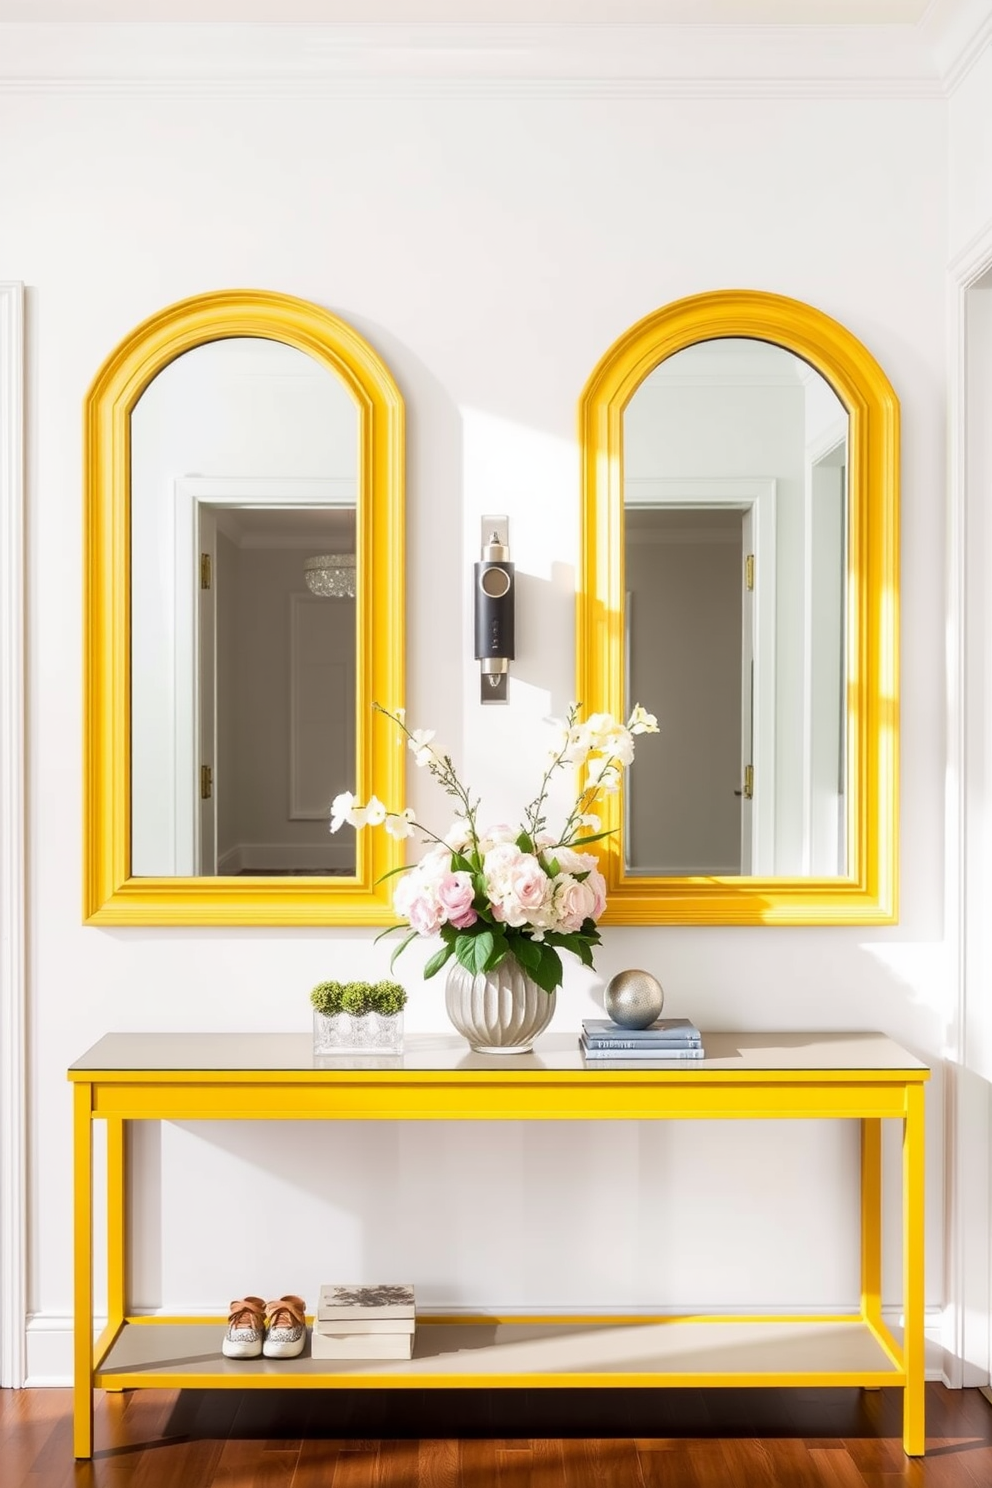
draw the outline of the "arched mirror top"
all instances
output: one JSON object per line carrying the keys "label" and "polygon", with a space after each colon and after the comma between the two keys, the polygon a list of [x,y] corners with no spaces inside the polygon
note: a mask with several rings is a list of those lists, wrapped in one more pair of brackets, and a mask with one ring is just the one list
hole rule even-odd
{"label": "arched mirror top", "polygon": [[644,748],[620,795],[604,802],[603,827],[611,830],[601,854],[610,892],[606,919],[618,923],[885,923],[897,914],[898,662],[898,402],[888,379],[867,348],[849,330],[808,304],[759,291],[719,291],[683,299],[650,314],[621,336],[592,372],[580,404],[583,481],[582,548],[577,621],[577,694],[586,709],[623,714],[637,701],[658,715],[661,735]]}
{"label": "arched mirror top", "polygon": [[[372,781],[398,799],[403,795],[403,759],[372,714],[373,698],[401,707],[404,693],[404,408],[395,380],[377,353],[351,326],[317,305],[273,292],[238,290],[201,295],[167,307],[138,326],[106,359],[87,394],[85,422],[85,796],[84,917],[88,922],[127,924],[386,924],[392,920],[387,873],[401,863],[402,847],[382,834],[360,835],[340,865],[328,858],[330,798],[339,787],[369,793]],[[256,813],[242,812],[249,848],[221,850],[224,802],[231,836],[233,786],[221,791],[209,825],[202,804],[218,777],[239,781],[247,802],[260,765],[237,752],[247,706],[264,713],[266,698],[221,693],[222,663],[259,693],[259,669],[232,650],[247,613],[264,639],[284,714],[273,772],[279,822],[260,849]],[[314,469],[250,422],[255,408],[295,431],[311,421]],[[218,573],[229,562],[228,604],[204,621],[201,588],[203,547]],[[332,743],[313,729],[337,729],[348,780],[325,779]],[[313,706],[334,670],[344,678],[335,706]],[[260,573],[278,637],[257,614]],[[214,709],[219,727],[205,745],[201,722]],[[132,575],[139,572],[153,593],[132,593]],[[161,702],[168,676],[175,695]],[[213,419],[224,432],[210,443]],[[338,633],[328,641],[331,612]],[[213,465],[202,453],[218,448]]]}

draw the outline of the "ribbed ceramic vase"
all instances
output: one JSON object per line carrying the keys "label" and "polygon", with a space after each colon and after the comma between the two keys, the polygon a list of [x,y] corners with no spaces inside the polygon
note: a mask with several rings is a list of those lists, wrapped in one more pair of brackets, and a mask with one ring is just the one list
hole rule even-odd
{"label": "ribbed ceramic vase", "polygon": [[453,962],[448,972],[446,987],[446,1010],[452,1023],[474,1051],[487,1054],[529,1053],[536,1037],[549,1025],[555,1010],[556,994],[544,992],[523,970],[513,956],[508,955],[493,971],[474,975],[458,962]]}

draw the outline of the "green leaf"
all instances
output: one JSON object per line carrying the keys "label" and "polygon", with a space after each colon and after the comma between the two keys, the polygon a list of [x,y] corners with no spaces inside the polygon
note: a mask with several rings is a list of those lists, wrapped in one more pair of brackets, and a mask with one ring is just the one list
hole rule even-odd
{"label": "green leaf", "polygon": [[614,834],[617,829],[607,829],[595,834],[575,839],[568,844],[573,849],[588,845]]}
{"label": "green leaf", "polygon": [[540,957],[538,965],[529,973],[538,986],[550,994],[561,984],[563,976],[563,969],[561,959],[555,950],[545,942],[537,943],[540,951]]}
{"label": "green leaf", "polygon": [[444,966],[454,953],[454,943],[448,943],[428,959],[422,972],[425,979],[431,978]]}
{"label": "green leaf", "polygon": [[377,885],[396,875],[410,871],[412,865],[404,864],[382,874],[375,880],[375,884]]}
{"label": "green leaf", "polygon": [[456,953],[459,962],[475,976],[487,969],[487,963],[494,950],[494,938],[491,930],[485,930],[475,935],[460,933],[455,943]]}
{"label": "green leaf", "polygon": [[561,871],[559,862],[557,858],[553,857],[544,864],[547,875],[552,878],[557,877]]}
{"label": "green leaf", "polygon": [[484,969],[487,972],[494,970],[506,957],[509,953],[510,949],[505,937],[494,936],[494,942],[493,949],[485,964]]}
{"label": "green leaf", "polygon": [[459,871],[474,874],[475,867],[469,858],[462,853],[453,851],[451,857],[451,863],[452,871]]}
{"label": "green leaf", "polygon": [[515,844],[523,853],[534,854],[534,844],[530,835],[526,831],[521,831],[516,840]]}
{"label": "green leaf", "polygon": [[515,937],[512,946],[512,953],[522,968],[529,972],[540,963],[540,943],[533,941],[530,937]]}
{"label": "green leaf", "polygon": [[406,927],[398,923],[388,927],[380,932],[374,938],[373,945],[383,938],[394,933]]}
{"label": "green leaf", "polygon": [[418,932],[415,930],[411,930],[394,950],[390,960],[390,969],[392,972],[397,958],[411,941],[417,938]]}

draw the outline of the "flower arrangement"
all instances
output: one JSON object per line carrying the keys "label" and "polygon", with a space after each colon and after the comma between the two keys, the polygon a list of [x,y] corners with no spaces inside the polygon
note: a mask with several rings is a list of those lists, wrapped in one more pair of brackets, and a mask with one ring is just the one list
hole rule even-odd
{"label": "flower arrangement", "polygon": [[[426,768],[458,806],[455,822],[441,838],[420,824],[411,808],[392,813],[373,795],[363,807],[350,791],[337,795],[331,806],[330,831],[335,832],[346,822],[357,828],[380,826],[393,837],[407,838],[419,831],[430,846],[418,864],[395,871],[404,875],[394,891],[393,906],[411,930],[394,952],[391,964],[414,938],[439,935],[443,945],[425,964],[424,977],[433,977],[453,956],[473,974],[491,971],[508,955],[549,995],[562,983],[561,949],[573,953],[585,966],[593,966],[592,948],[601,942],[596,923],[606,905],[606,886],[595,856],[583,850],[607,835],[593,809],[600,795],[617,793],[623,771],[634,759],[634,735],[658,732],[656,718],[637,705],[626,725],[601,712],[580,722],[578,705],[571,705],[564,720],[551,720],[555,734],[542,782],[520,825],[478,826],[479,800],[462,784],[450,757],[434,748],[434,731],[408,728],[404,713],[372,705],[402,729],[418,766]],[[564,767],[583,768],[582,782],[560,833],[549,832],[545,814],[551,777]],[[382,933],[389,934],[404,927],[397,924]]]}

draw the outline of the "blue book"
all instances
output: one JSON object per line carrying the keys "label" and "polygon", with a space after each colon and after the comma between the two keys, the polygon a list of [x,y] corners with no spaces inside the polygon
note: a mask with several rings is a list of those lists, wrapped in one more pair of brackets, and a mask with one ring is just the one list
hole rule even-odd
{"label": "blue book", "polygon": [[588,1037],[584,1032],[580,1037],[583,1047],[593,1049],[635,1049],[647,1052],[654,1049],[667,1049],[675,1051],[702,1047],[702,1037],[688,1038],[655,1038],[644,1040],[637,1040],[623,1037],[615,1038]]}
{"label": "blue book", "polygon": [[683,1061],[700,1060],[705,1057],[703,1048],[690,1046],[670,1047],[653,1046],[634,1049],[612,1048],[592,1048],[580,1043],[584,1058],[589,1062],[618,1061],[649,1064],[656,1063],[677,1063]]}
{"label": "blue book", "polygon": [[658,1020],[644,1029],[627,1029],[608,1019],[582,1019],[583,1036],[591,1042],[614,1041],[621,1040],[626,1043],[639,1045],[643,1044],[685,1042],[699,1042],[701,1038],[700,1030],[686,1018]]}

